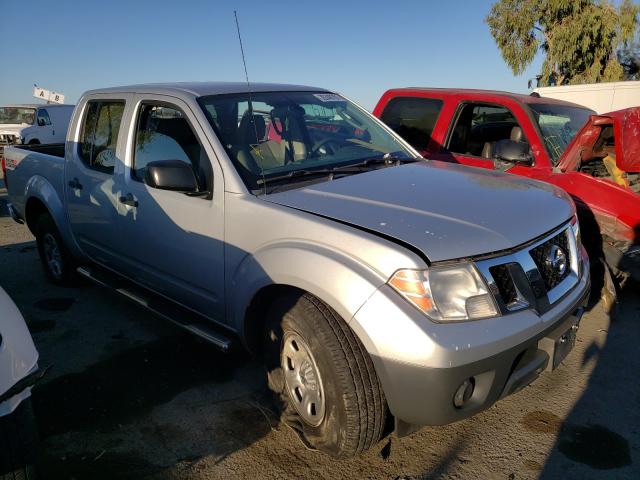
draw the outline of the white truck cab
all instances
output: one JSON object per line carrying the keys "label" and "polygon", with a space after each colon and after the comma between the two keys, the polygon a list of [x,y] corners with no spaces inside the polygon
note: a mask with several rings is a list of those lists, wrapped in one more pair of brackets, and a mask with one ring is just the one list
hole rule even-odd
{"label": "white truck cab", "polygon": [[625,81],[621,82],[611,82],[591,84],[567,85],[543,87],[537,88],[533,91],[543,97],[552,98],[567,101],[588,107],[600,114],[632,107],[640,106],[640,81]]}
{"label": "white truck cab", "polygon": [[74,109],[74,105],[37,104],[6,105],[0,108],[0,146],[19,144],[40,144],[61,143],[65,141],[68,126]]}

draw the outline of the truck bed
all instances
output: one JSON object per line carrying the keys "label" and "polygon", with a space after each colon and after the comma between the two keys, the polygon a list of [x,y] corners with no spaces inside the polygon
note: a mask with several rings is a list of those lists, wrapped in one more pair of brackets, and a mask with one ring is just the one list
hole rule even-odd
{"label": "truck bed", "polygon": [[46,144],[24,145],[13,145],[13,147],[23,150],[31,152],[35,152],[47,155],[64,158],[65,152],[65,143],[56,143],[54,144]]}

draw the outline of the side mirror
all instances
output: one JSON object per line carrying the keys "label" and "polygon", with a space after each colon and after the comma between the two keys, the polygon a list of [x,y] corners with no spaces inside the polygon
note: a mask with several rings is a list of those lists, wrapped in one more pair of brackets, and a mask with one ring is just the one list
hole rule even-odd
{"label": "side mirror", "polygon": [[507,162],[511,164],[525,165],[529,166],[533,164],[533,158],[531,154],[529,144],[525,142],[519,142],[508,139],[504,139],[495,143],[493,153],[493,159],[498,162]]}
{"label": "side mirror", "polygon": [[44,118],[41,118],[41,117],[37,119],[37,122],[38,126],[45,126],[45,122]]}
{"label": "side mirror", "polygon": [[144,181],[150,187],[159,189],[176,191],[186,193],[198,192],[198,183],[191,165],[179,160],[163,160],[151,162],[146,165]]}

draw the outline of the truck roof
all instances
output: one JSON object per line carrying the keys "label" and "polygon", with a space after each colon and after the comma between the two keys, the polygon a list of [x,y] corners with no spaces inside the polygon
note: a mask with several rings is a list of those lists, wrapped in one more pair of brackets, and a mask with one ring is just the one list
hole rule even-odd
{"label": "truck roof", "polygon": [[463,94],[469,95],[503,97],[509,98],[516,101],[527,104],[555,104],[586,108],[581,105],[561,100],[524,94],[493,90],[452,88],[438,88],[416,87],[405,87],[403,88],[397,88],[389,90],[389,92],[400,93],[416,92],[436,94],[440,96],[453,96]]}
{"label": "truck roof", "polygon": [[[177,94],[198,96],[240,93],[246,93],[249,91],[246,82],[174,82],[170,83],[156,83],[131,85],[92,90],[84,94],[107,93],[130,93]],[[315,87],[296,85],[269,83],[251,83],[250,92],[296,91],[321,91],[325,92],[328,90]]]}
{"label": "truck roof", "polygon": [[45,107],[43,108],[63,107],[72,108],[76,105],[70,104],[37,104],[16,104],[0,105],[0,108],[38,108]]}

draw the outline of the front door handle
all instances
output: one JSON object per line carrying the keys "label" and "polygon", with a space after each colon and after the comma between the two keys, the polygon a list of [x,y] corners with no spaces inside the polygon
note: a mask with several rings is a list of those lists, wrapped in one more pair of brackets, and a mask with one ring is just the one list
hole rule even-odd
{"label": "front door handle", "polygon": [[131,193],[128,193],[124,196],[120,196],[119,199],[120,202],[126,205],[134,207],[138,207],[138,202]]}
{"label": "front door handle", "polygon": [[82,190],[83,186],[82,185],[79,181],[78,178],[72,178],[74,179],[68,182],[69,187],[74,188],[72,189]]}

